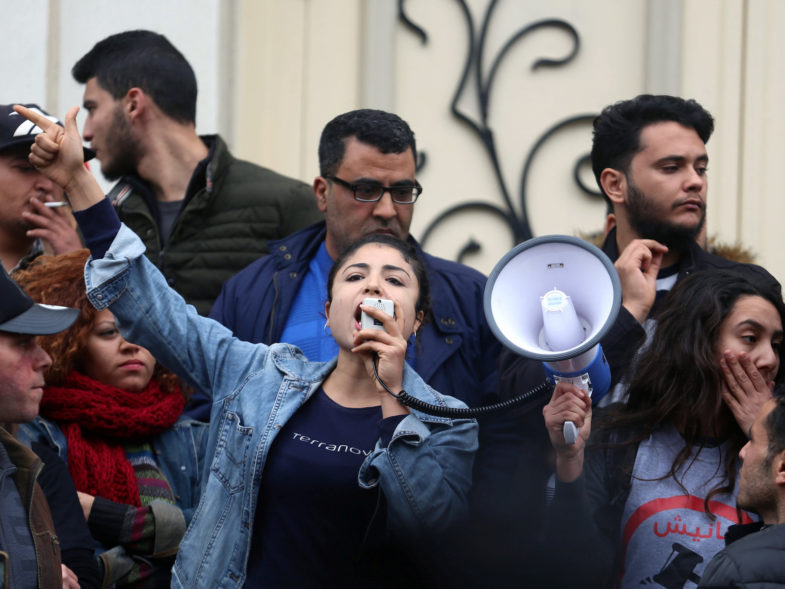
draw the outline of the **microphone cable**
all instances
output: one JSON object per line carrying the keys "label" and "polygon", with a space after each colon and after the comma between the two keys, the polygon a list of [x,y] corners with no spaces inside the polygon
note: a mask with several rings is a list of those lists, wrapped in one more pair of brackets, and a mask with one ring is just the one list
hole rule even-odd
{"label": "microphone cable", "polygon": [[401,390],[398,394],[394,393],[378,375],[376,354],[374,354],[373,361],[374,376],[386,391],[404,405],[430,415],[453,418],[473,418],[480,417],[517,407],[545,393],[552,393],[554,386],[552,382],[546,379],[544,382],[523,394],[515,398],[488,405],[472,408],[461,408],[449,407],[427,403],[408,394],[405,390]]}

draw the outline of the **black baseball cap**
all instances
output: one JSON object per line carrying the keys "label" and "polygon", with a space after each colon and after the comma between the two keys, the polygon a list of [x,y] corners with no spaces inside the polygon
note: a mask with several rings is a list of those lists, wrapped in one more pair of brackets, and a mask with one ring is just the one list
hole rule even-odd
{"label": "black baseball cap", "polygon": [[78,317],[80,310],[67,307],[37,304],[21,290],[4,269],[0,266],[0,306],[0,331],[22,334],[33,335],[53,334],[67,329]]}
{"label": "black baseball cap", "polygon": [[[0,105],[0,153],[21,146],[30,146],[34,141],[36,135],[42,132],[41,128],[24,118],[13,110],[14,104]],[[37,105],[31,103],[22,105],[41,114],[50,120],[62,126],[61,122],[47,113]],[[95,157],[95,151],[84,146],[84,162]]]}

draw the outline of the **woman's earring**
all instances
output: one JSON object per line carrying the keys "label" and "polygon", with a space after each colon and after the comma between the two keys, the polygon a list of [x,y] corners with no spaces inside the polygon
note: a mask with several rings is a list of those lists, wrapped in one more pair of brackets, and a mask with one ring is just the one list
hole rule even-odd
{"label": "woman's earring", "polygon": [[328,321],[325,321],[324,325],[323,326],[323,331],[325,335],[331,335],[331,333],[332,332],[328,331]]}

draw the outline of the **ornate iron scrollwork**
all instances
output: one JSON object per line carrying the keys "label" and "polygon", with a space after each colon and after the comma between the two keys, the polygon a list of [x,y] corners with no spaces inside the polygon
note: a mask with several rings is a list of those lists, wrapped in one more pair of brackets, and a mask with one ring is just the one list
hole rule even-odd
{"label": "ornate iron scrollwork", "polygon": [[[593,120],[595,114],[583,114],[569,117],[553,125],[542,134],[533,145],[524,162],[519,189],[521,215],[517,214],[500,167],[493,131],[488,123],[490,98],[497,72],[501,63],[516,43],[533,32],[544,29],[557,29],[566,33],[572,41],[572,47],[568,54],[560,58],[539,58],[531,65],[532,71],[544,67],[562,67],[574,59],[580,49],[580,40],[577,30],[569,23],[560,19],[545,19],[531,23],[517,30],[499,50],[486,72],[483,68],[483,58],[490,21],[499,0],[491,0],[486,9],[478,37],[476,37],[474,21],[465,0],[456,0],[462,10],[468,33],[468,47],[460,81],[453,95],[450,107],[452,114],[470,128],[482,142],[490,160],[504,203],[504,207],[481,201],[473,201],[456,204],[438,215],[425,229],[421,241],[424,246],[432,232],[449,218],[469,211],[480,212],[494,216],[502,220],[510,230],[514,245],[533,237],[526,204],[526,186],[529,173],[534,157],[541,146],[553,135],[566,127],[577,124],[584,124]],[[458,108],[458,102],[467,85],[472,68],[480,113],[476,119]],[[427,32],[409,18],[404,8],[405,0],[398,0],[399,20],[426,44],[428,40]],[[587,154],[576,162],[573,168],[573,176],[580,189],[587,194],[600,196],[599,192],[586,186],[580,179],[579,170],[588,160]],[[478,251],[482,246],[471,238],[460,250],[459,262],[469,253]]]}

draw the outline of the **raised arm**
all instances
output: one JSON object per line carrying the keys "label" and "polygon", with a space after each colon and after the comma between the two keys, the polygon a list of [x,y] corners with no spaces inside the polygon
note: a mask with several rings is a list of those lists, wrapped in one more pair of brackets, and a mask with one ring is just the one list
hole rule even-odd
{"label": "raised arm", "polygon": [[104,194],[94,177],[84,166],[84,155],[81,137],[76,124],[76,116],[80,107],[72,107],[65,116],[65,128],[46,118],[41,114],[20,105],[14,105],[16,112],[42,129],[44,131],[36,135],[29,158],[30,162],[41,172],[64,189],[69,196],[72,209],[76,211],[84,210],[104,199]]}
{"label": "raised arm", "polygon": [[192,385],[208,394],[229,394],[253,365],[251,355],[258,355],[259,362],[263,361],[267,348],[235,340],[227,329],[198,315],[166,282],[165,278],[144,256],[144,246],[135,234],[121,224],[115,212],[96,181],[83,164],[83,149],[75,119],[79,108],[73,107],[65,117],[65,129],[29,109],[16,105],[17,112],[42,128],[31,148],[30,162],[67,192],[92,256],[86,268],[87,295],[96,309],[111,308],[125,337],[151,351],[158,361]]}

